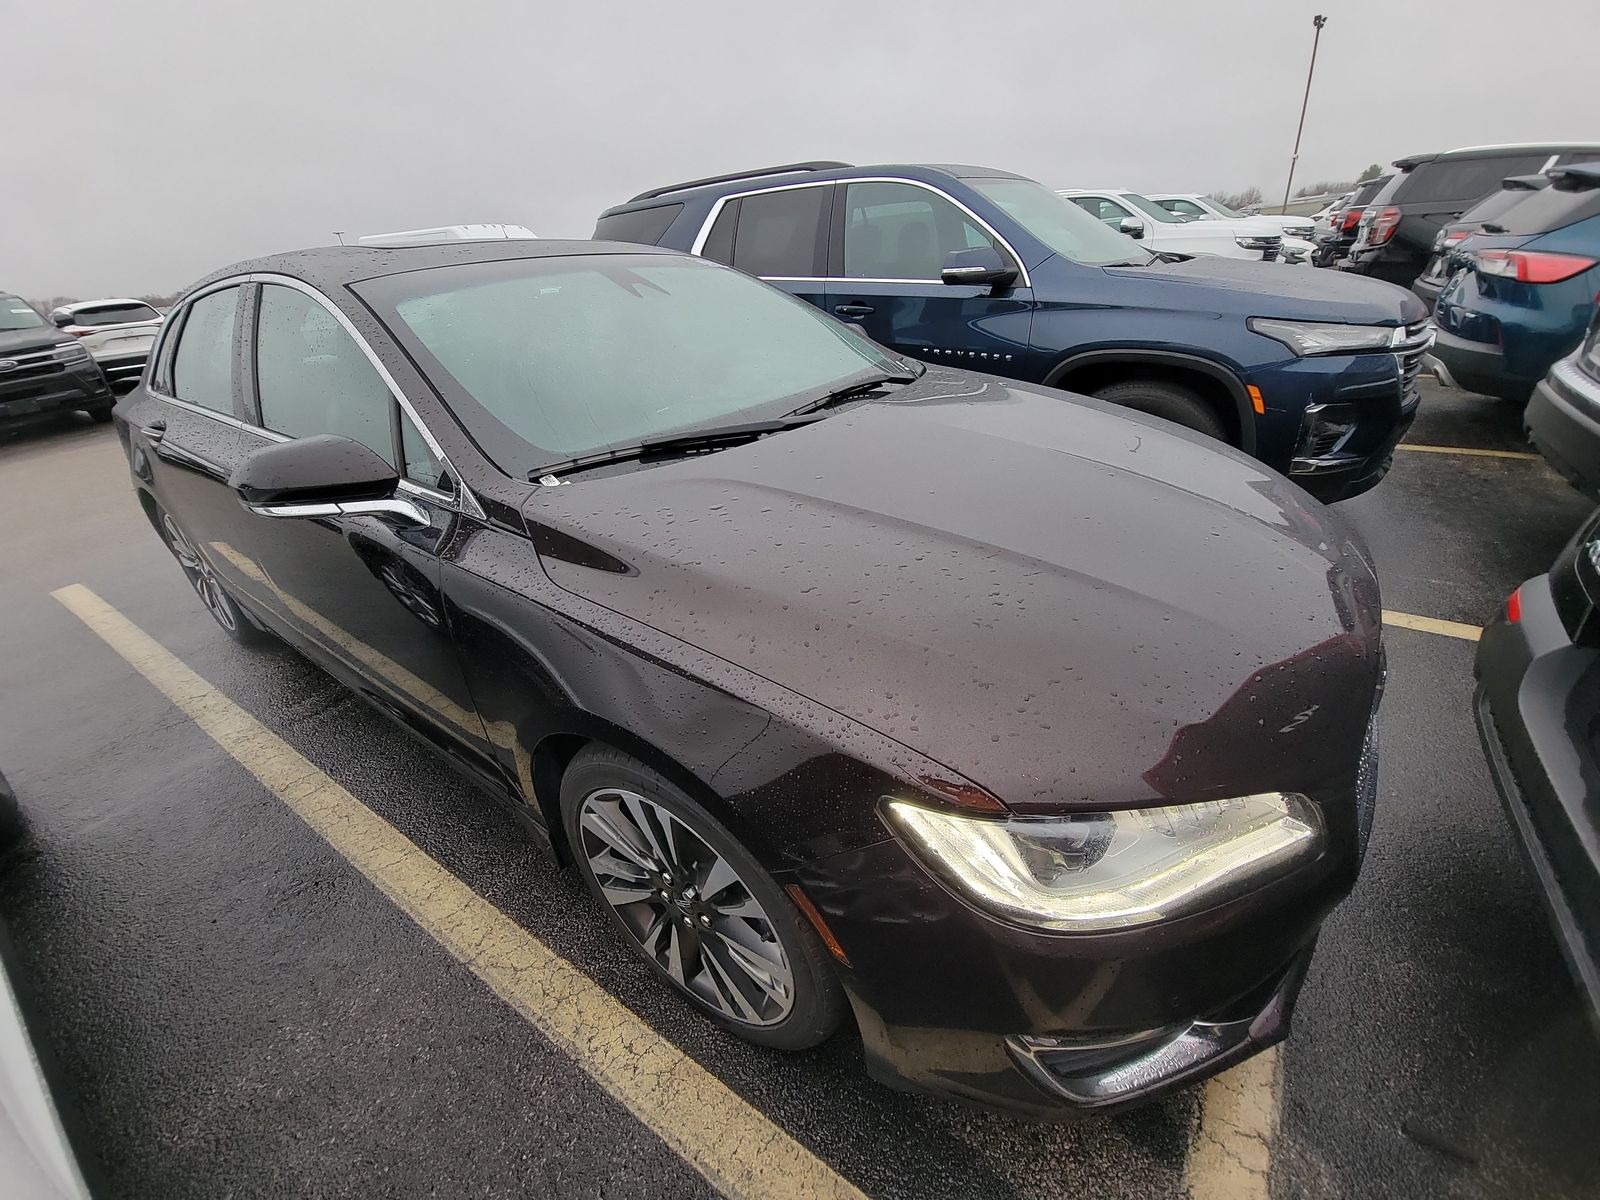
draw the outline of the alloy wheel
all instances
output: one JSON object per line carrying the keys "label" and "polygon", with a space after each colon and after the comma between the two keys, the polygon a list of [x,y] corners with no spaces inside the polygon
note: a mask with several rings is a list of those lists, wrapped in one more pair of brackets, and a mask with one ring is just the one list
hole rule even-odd
{"label": "alloy wheel", "polygon": [[211,568],[167,514],[162,514],[162,523],[171,549],[200,599],[217,622],[230,633],[237,633],[237,620],[233,606],[223,591]]}
{"label": "alloy wheel", "polygon": [[577,814],[583,852],[598,887],[638,946],[673,982],[732,1021],[751,1026],[774,1025],[788,1016],[795,999],[793,972],[770,918],[735,868],[674,813],[633,791],[608,787],[587,794]]}

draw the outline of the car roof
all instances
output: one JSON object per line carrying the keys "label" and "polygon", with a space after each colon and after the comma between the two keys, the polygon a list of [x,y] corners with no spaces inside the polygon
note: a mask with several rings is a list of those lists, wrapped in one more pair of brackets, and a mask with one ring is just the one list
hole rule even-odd
{"label": "car roof", "polygon": [[917,180],[919,176],[938,175],[956,179],[985,178],[1024,179],[1028,177],[993,167],[959,164],[877,164],[857,166],[841,162],[816,161],[761,168],[652,188],[604,211],[601,215],[608,216],[694,200],[769,188],[778,189],[801,182],[826,182],[883,176],[896,176]]}
{"label": "car roof", "polygon": [[325,246],[280,253],[238,262],[213,272],[195,284],[189,291],[235,276],[254,274],[280,274],[301,280],[326,293],[368,279],[443,266],[528,258],[583,257],[621,254],[679,256],[678,252],[639,244],[582,240],[524,239],[498,239],[403,246]]}
{"label": "car roof", "polygon": [[90,309],[107,306],[137,306],[149,308],[154,308],[148,302],[133,298],[107,298],[101,299],[72,302],[58,306],[54,311],[69,314]]}
{"label": "car roof", "polygon": [[1595,152],[1600,155],[1600,143],[1584,142],[1566,142],[1562,143],[1514,143],[1464,147],[1442,152],[1420,154],[1393,160],[1393,165],[1403,171],[1409,171],[1424,163],[1440,160],[1449,160],[1458,158],[1491,157],[1516,153],[1544,153],[1550,155],[1578,152]]}

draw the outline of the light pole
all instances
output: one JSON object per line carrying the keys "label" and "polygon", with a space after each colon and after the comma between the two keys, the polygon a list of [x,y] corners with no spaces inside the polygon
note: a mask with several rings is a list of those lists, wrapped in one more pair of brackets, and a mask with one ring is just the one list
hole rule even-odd
{"label": "light pole", "polygon": [[333,231],[340,245],[344,245],[343,239],[344,231]]}
{"label": "light pole", "polygon": [[1296,138],[1283,201],[1280,212],[1286,213],[1295,170],[1314,71],[1320,32],[1328,19],[1320,14],[1314,16],[1313,21],[1315,29],[1313,47]]}

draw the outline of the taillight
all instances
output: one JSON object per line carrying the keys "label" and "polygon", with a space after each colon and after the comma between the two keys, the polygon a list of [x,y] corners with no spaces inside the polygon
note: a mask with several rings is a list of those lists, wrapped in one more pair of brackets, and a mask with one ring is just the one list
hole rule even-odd
{"label": "taillight", "polygon": [[1471,235],[1472,230],[1464,229],[1459,230],[1451,230],[1443,232],[1443,244],[1447,246],[1452,245],[1464,240]]}
{"label": "taillight", "polygon": [[64,331],[69,333],[75,337],[84,337],[94,332],[93,327],[73,327],[66,327]]}
{"label": "taillight", "polygon": [[1400,210],[1393,206],[1387,206],[1377,212],[1368,234],[1369,245],[1382,245],[1391,239],[1400,220]]}
{"label": "taillight", "polygon": [[1520,587],[1510,594],[1505,604],[1505,613],[1507,621],[1514,624],[1520,622],[1521,612]]}
{"label": "taillight", "polygon": [[1345,212],[1341,225],[1341,232],[1348,232],[1354,229],[1359,221],[1363,210],[1360,208],[1352,208]]}
{"label": "taillight", "polygon": [[1539,251],[1485,249],[1478,252],[1475,266],[1480,275],[1501,278],[1513,279],[1519,282],[1538,284],[1557,283],[1571,278],[1596,266],[1596,259],[1583,256]]}

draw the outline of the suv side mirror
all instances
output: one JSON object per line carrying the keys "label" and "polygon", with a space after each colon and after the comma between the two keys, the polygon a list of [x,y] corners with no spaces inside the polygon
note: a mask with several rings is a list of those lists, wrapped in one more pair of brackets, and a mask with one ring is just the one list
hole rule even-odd
{"label": "suv side mirror", "polygon": [[50,319],[53,325],[58,328],[65,328],[72,324],[72,319],[71,314],[62,312],[51,313]]}
{"label": "suv side mirror", "polygon": [[1121,219],[1118,225],[1118,230],[1122,233],[1135,239],[1142,239],[1145,231],[1145,225],[1139,218],[1128,216]]}
{"label": "suv side mirror", "polygon": [[1006,262],[994,247],[985,246],[951,251],[946,256],[941,273],[941,280],[948,285],[962,284],[985,286],[997,290],[1009,287],[1017,278],[1018,271]]}
{"label": "suv side mirror", "polygon": [[279,518],[311,518],[385,513],[418,525],[431,524],[428,514],[416,503],[397,496],[398,471],[373,449],[351,439],[334,435],[318,435],[262,447],[245,457],[227,480],[249,510],[261,516]]}

